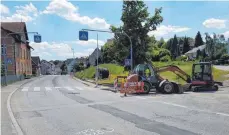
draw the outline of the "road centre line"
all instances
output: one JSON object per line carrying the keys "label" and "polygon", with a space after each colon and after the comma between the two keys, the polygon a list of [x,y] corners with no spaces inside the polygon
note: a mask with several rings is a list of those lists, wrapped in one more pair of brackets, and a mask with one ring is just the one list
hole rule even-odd
{"label": "road centre line", "polygon": [[216,112],[204,110],[191,108],[186,106],[181,105],[173,103],[160,101],[152,101],[155,102],[165,104],[178,107],[184,108],[190,110],[192,110],[200,112],[213,114],[225,116],[229,117],[229,114],[226,113]]}

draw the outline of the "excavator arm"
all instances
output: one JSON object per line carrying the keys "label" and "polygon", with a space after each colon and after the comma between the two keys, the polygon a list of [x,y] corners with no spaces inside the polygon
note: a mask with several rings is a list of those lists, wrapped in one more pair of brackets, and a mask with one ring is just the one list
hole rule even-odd
{"label": "excavator arm", "polygon": [[[191,77],[185,72],[177,66],[173,65],[166,65],[168,66],[164,66],[162,67],[156,68],[156,72],[158,73],[163,72],[170,71],[177,75],[177,76],[188,83],[192,82],[191,81]],[[162,78],[161,75],[160,78]]]}

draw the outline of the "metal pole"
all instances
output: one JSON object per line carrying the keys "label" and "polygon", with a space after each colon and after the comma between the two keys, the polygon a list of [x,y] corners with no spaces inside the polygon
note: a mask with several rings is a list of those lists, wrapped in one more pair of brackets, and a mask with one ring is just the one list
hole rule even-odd
{"label": "metal pole", "polygon": [[[132,54],[133,50],[132,45],[132,41],[130,37],[127,33],[126,34],[124,30],[123,32],[125,36],[126,35],[128,38],[130,42],[131,48],[131,72],[133,68],[133,52]],[[122,35],[122,32],[115,32],[100,30],[86,29],[81,29],[84,31],[93,31],[100,32],[113,33],[121,33]]]}
{"label": "metal pole", "polygon": [[98,87],[98,79],[99,75],[97,74],[99,74],[98,69],[98,32],[97,35],[97,61],[96,74],[96,87]]}
{"label": "metal pole", "polygon": [[19,34],[32,33],[38,34],[38,32],[20,32],[16,33],[9,33],[5,35],[7,36],[3,37],[2,43],[4,47],[5,45],[4,49],[5,47],[4,61],[4,66],[5,72],[4,70],[5,75],[4,73],[5,79],[5,85],[7,85],[7,47],[5,43],[5,38],[6,38],[10,35]]}
{"label": "metal pole", "polygon": [[123,31],[123,32],[128,38],[130,42],[131,48],[131,72],[133,68],[133,52],[132,43],[131,39],[129,35]]}

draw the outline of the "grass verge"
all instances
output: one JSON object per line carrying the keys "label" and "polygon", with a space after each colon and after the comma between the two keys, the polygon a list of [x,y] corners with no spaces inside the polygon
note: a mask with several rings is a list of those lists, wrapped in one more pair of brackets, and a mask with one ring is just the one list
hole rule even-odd
{"label": "grass verge", "polygon": [[[102,64],[98,66],[106,68],[110,71],[110,75],[108,79],[99,80],[99,84],[113,84],[115,78],[119,75],[127,75],[128,73],[129,72],[124,72],[124,68],[122,66],[114,64]],[[192,66],[193,62],[185,62],[177,61],[174,61],[170,62],[153,62],[153,64],[155,67],[159,67],[169,65],[176,65],[188,74],[191,75],[192,70]],[[75,74],[76,77],[82,79],[91,79],[93,80],[96,68],[97,67],[91,67]],[[224,76],[228,74],[229,74],[229,71],[225,71],[214,68],[213,67],[213,72],[214,80],[217,81],[221,81],[228,80],[229,78]],[[176,75],[171,72],[168,71],[166,72],[159,73],[162,77],[171,81],[175,81],[179,83],[184,84],[185,82],[181,79],[179,79]]]}

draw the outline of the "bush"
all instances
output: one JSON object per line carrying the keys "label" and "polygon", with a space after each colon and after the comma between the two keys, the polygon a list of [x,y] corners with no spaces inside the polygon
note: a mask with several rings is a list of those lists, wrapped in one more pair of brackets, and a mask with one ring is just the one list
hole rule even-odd
{"label": "bush", "polygon": [[112,60],[111,62],[112,64],[116,64],[119,63],[115,60]]}
{"label": "bush", "polygon": [[206,57],[205,56],[204,61],[211,61],[211,58],[210,57]]}
{"label": "bush", "polygon": [[168,55],[169,56],[171,56],[171,54],[169,50],[165,49],[160,49],[159,54],[159,56],[160,58]]}
{"label": "bush", "polygon": [[109,76],[109,70],[106,68],[101,68],[100,66],[98,70],[99,74],[99,75],[101,79],[108,78]]}
{"label": "bush", "polygon": [[221,57],[221,59],[225,60],[229,60],[229,55],[227,54],[223,54]]}
{"label": "bush", "polygon": [[176,61],[186,61],[188,57],[184,55],[182,55],[178,57],[177,56]]}
{"label": "bush", "polygon": [[160,61],[165,62],[171,61],[171,57],[167,55],[162,57],[161,56]]}
{"label": "bush", "polygon": [[124,66],[124,71],[130,71],[131,70],[131,66]]}

